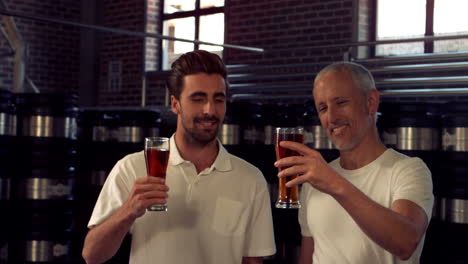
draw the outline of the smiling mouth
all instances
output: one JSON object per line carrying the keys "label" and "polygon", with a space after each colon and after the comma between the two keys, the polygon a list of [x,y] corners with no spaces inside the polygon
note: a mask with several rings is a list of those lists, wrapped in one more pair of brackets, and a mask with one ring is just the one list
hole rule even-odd
{"label": "smiling mouth", "polygon": [[203,128],[204,129],[215,129],[218,123],[217,121],[198,121],[197,123],[201,125]]}
{"label": "smiling mouth", "polygon": [[330,129],[330,133],[333,135],[338,135],[342,134],[342,133],[346,127],[346,125],[342,125],[340,126],[334,127]]}

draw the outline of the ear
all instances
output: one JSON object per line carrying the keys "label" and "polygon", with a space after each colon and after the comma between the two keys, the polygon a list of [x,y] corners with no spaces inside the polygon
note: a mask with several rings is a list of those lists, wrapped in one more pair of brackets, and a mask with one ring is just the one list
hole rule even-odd
{"label": "ear", "polygon": [[373,115],[378,112],[378,108],[380,101],[380,93],[377,89],[373,89],[370,91],[369,92],[367,100],[367,104],[369,111],[370,114]]}
{"label": "ear", "polygon": [[180,112],[180,104],[179,100],[176,100],[178,99],[174,97],[176,96],[171,95],[171,109],[174,114],[178,115]]}

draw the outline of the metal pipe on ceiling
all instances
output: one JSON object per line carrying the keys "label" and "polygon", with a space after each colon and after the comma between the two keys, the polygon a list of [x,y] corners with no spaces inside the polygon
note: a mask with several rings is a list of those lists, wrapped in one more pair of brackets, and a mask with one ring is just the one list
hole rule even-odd
{"label": "metal pipe on ceiling", "polygon": [[229,44],[220,44],[208,42],[197,40],[192,40],[179,38],[153,33],[140,32],[127,30],[116,28],[94,25],[80,23],[61,20],[59,19],[54,19],[40,16],[23,14],[16,12],[9,11],[3,8],[0,8],[0,14],[2,15],[21,18],[25,19],[38,21],[65,25],[104,32],[107,32],[131,36],[145,38],[147,37],[173,41],[177,41],[186,42],[204,45],[217,46],[226,48],[242,50],[256,52],[264,52],[263,48]]}

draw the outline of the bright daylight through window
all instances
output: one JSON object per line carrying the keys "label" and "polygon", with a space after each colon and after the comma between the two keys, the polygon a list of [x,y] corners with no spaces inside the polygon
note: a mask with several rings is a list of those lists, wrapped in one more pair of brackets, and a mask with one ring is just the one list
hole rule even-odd
{"label": "bright daylight through window", "polygon": [[[165,0],[164,4],[163,25],[162,34],[179,38],[193,40],[197,40],[219,44],[224,44],[224,0]],[[162,43],[162,70],[169,69],[171,64],[175,60],[182,54],[193,50],[200,49],[208,50],[222,56],[223,47],[215,46],[200,45],[187,42],[173,41],[164,40]]]}
{"label": "bright daylight through window", "polygon": [[[377,0],[377,15],[376,40],[386,40],[416,38],[427,36],[460,35],[464,35],[468,34],[468,19],[466,19],[466,10],[468,10],[468,0]],[[376,56],[401,55],[430,53],[468,51],[468,38],[463,38],[454,40],[441,40],[433,42],[433,46],[425,47],[424,42],[415,42],[398,44],[376,45]],[[434,9],[430,12],[426,12],[427,6],[433,2]]]}

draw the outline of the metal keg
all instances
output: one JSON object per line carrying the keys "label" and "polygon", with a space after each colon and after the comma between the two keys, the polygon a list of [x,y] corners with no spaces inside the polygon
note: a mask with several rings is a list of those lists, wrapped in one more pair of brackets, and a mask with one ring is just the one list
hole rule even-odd
{"label": "metal keg", "polygon": [[[75,195],[75,184],[77,164],[76,141],[61,137],[18,137],[17,152],[19,166],[15,171],[16,175],[13,184],[11,207],[11,213],[16,217],[13,226],[16,234],[10,238],[10,253],[13,263],[69,263],[64,260],[69,257],[69,245],[73,239],[69,232],[73,225],[73,219],[76,215],[76,207],[74,203]],[[58,234],[65,233],[64,238],[57,238]]]}
{"label": "metal keg", "polygon": [[442,117],[442,151],[464,152],[468,152],[468,104],[462,103],[451,102],[444,105],[444,113]]}
{"label": "metal keg", "polygon": [[86,185],[101,187],[111,169],[119,159],[130,153],[142,150],[145,137],[159,136],[161,125],[161,118],[159,110],[133,107],[114,107],[108,108],[101,107],[99,108],[87,108],[81,110],[79,122],[79,138],[81,150],[80,153],[80,163],[83,168],[83,173],[87,176],[82,178]]}
{"label": "metal keg", "polygon": [[77,120],[79,112],[77,107],[78,97],[74,95],[54,93],[34,94],[25,93],[16,95],[16,101],[19,124],[18,125],[18,136],[45,137],[55,137],[71,139],[77,139]]}
{"label": "metal keg", "polygon": [[16,199],[37,200],[53,200],[60,199],[69,200],[73,199],[73,188],[77,166],[77,158],[76,141],[60,138],[21,137],[20,137],[17,144],[18,150],[17,156],[21,166],[17,169],[16,186]]}
{"label": "metal keg", "polygon": [[381,104],[380,109],[381,115],[378,120],[378,125],[383,143],[390,147],[400,150],[413,151],[413,150],[424,151],[438,150],[440,147],[440,130],[439,132],[440,122],[439,105],[435,104],[417,102],[405,103],[388,102]]}
{"label": "metal keg", "polygon": [[34,205],[28,209],[32,211],[16,212],[18,220],[17,225],[25,228],[16,230],[15,235],[10,242],[9,257],[12,263],[76,263],[77,255],[72,253],[72,248],[77,247],[81,248],[83,245],[74,245],[74,214],[61,208],[49,208],[41,206],[36,207]]}
{"label": "metal keg", "polygon": [[241,132],[240,125],[239,121],[240,115],[238,111],[238,105],[234,103],[227,103],[225,116],[224,121],[219,130],[218,134],[218,138],[222,144],[227,146],[230,145],[239,145],[241,142]]}
{"label": "metal keg", "polygon": [[400,117],[398,121],[397,134],[397,143],[396,148],[400,150],[414,150],[427,151],[438,150],[440,147],[440,116],[438,108],[438,105],[426,103],[411,103],[409,104],[400,104],[399,109]]}
{"label": "metal keg", "polygon": [[14,104],[14,98],[12,93],[6,90],[0,89],[0,136],[15,136],[17,129],[17,121],[16,110]]}
{"label": "metal keg", "polygon": [[159,111],[155,109],[148,109],[133,107],[114,107],[106,108],[92,108],[82,109],[80,121],[80,139],[96,142],[115,142],[138,143],[144,142],[144,137],[159,136],[161,123],[161,116]]}

